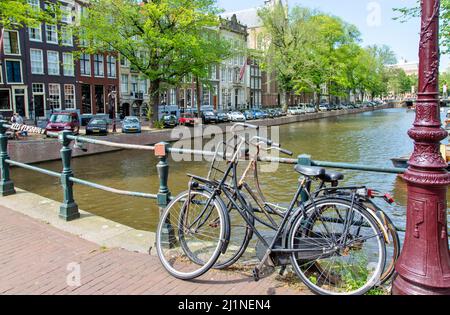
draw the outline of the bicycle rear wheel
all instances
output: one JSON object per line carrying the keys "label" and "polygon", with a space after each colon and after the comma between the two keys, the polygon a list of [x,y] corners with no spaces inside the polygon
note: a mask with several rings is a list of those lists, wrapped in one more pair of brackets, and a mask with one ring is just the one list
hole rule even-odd
{"label": "bicycle rear wheel", "polygon": [[198,191],[184,192],[177,196],[168,206],[163,213],[158,227],[156,241],[157,253],[165,269],[173,276],[180,279],[187,280],[196,278],[202,275],[206,272],[214,265],[222,251],[229,235],[227,232],[229,225],[227,214],[221,202],[216,198],[212,198],[212,194],[207,191]]}
{"label": "bicycle rear wheel", "polygon": [[386,244],[386,262],[384,270],[381,276],[380,284],[384,284],[391,279],[395,272],[395,265],[400,255],[401,247],[400,239],[398,235],[396,228],[391,219],[386,215],[384,215],[387,225],[387,229],[389,240],[389,244]]}
{"label": "bicycle rear wheel", "polygon": [[289,248],[300,251],[292,254],[291,261],[295,271],[301,280],[315,293],[325,295],[359,295],[365,293],[378,284],[385,265],[385,242],[383,234],[376,221],[368,211],[344,200],[332,199],[324,199],[306,207],[307,218],[301,217],[294,223],[289,236]]}

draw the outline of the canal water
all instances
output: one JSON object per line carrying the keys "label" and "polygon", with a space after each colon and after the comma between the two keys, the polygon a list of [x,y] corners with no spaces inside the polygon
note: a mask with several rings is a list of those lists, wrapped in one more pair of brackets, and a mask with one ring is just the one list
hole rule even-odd
{"label": "canal water", "polygon": [[[413,149],[412,143],[406,132],[412,125],[415,113],[404,109],[385,110],[279,126],[280,140],[283,147],[292,151],[297,155],[306,153],[316,160],[357,163],[376,166],[391,166],[390,158],[408,155]],[[151,152],[133,151],[121,151],[74,159],[72,165],[76,176],[80,178],[120,189],[156,193],[159,185],[156,169],[157,160]],[[154,200],[150,200],[120,196],[76,185],[74,190],[76,201],[81,209],[138,229],[154,231],[158,221],[158,209]],[[406,184],[396,175],[350,171],[343,171],[346,177],[345,184],[365,185],[386,192],[390,192],[396,198],[396,204],[391,206],[381,203],[399,228],[405,227]],[[261,174],[262,190],[267,194],[268,201],[285,202],[290,200],[298,182],[298,174],[294,172],[292,165],[280,165],[277,172]],[[18,187],[58,201],[62,201],[62,192],[58,179],[26,170],[14,168],[11,176]],[[175,163],[169,160],[170,166],[169,187],[173,194],[186,190],[188,181],[187,172],[199,175],[207,175],[208,162],[183,162]],[[62,166],[60,161],[41,163],[37,166],[60,172]]]}

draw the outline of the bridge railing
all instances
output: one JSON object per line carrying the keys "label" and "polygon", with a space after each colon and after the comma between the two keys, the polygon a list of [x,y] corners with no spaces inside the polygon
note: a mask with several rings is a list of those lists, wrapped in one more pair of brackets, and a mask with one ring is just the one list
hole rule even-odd
{"label": "bridge railing", "polygon": [[[161,212],[167,206],[171,199],[171,194],[168,184],[169,170],[168,157],[169,153],[200,155],[206,157],[214,156],[216,152],[208,151],[172,148],[165,141],[152,146],[121,143],[73,135],[70,131],[52,132],[46,132],[37,128],[32,129],[38,133],[45,133],[48,137],[57,138],[61,146],[60,152],[62,163],[62,169],[61,173],[49,170],[10,159],[8,152],[8,139],[7,132],[11,127],[20,130],[20,126],[14,126],[4,121],[0,121],[0,196],[7,196],[16,193],[10,174],[10,165],[26,169],[54,177],[60,178],[64,197],[60,209],[59,216],[66,221],[74,220],[80,217],[80,213],[74,197],[73,184],[83,185],[96,189],[120,195],[151,199],[156,200]],[[159,179],[159,190],[155,193],[150,193],[122,190],[85,180],[75,177],[71,166],[73,142],[73,147],[82,149],[83,143],[106,146],[129,150],[143,150],[153,152],[158,159],[156,167]],[[355,164],[320,161],[313,161],[309,155],[300,155],[297,159],[270,157],[260,157],[260,162],[277,162],[283,164],[294,164],[317,166],[351,170],[397,174],[403,173],[405,169],[384,167],[375,167]]]}

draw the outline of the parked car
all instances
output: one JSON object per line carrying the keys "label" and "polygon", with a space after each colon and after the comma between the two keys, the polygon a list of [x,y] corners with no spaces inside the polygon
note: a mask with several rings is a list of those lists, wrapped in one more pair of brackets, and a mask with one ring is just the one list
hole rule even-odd
{"label": "parked car", "polygon": [[264,119],[268,117],[267,114],[262,111],[263,110],[258,109],[254,109],[252,112],[255,119]]}
{"label": "parked car", "polygon": [[46,126],[46,130],[49,132],[57,132],[65,130],[69,130],[75,134],[78,134],[80,129],[80,121],[77,112],[59,112],[57,113],[53,113],[50,118]]}
{"label": "parked car", "polygon": [[177,118],[175,115],[164,115],[161,120],[165,128],[172,128],[176,127],[178,123]]}
{"label": "parked car", "polygon": [[255,119],[255,118],[252,112],[248,110],[247,110],[243,112],[244,115],[246,120],[251,120]]}
{"label": "parked car", "polygon": [[180,125],[189,125],[194,126],[195,122],[195,117],[193,113],[183,113],[179,119],[178,122]]}
{"label": "parked car", "polygon": [[238,112],[231,112],[227,114],[230,121],[235,122],[245,122],[245,117],[242,113]]}
{"label": "parked car", "polygon": [[106,118],[95,118],[95,117],[91,119],[86,127],[86,135],[107,135],[108,133],[108,122]]}
{"label": "parked car", "polygon": [[217,123],[218,121],[217,115],[212,111],[205,111],[207,112],[202,112],[202,119],[203,123],[207,124],[210,123]]}
{"label": "parked car", "polygon": [[294,107],[289,107],[287,111],[288,114],[291,115],[297,115],[297,109]]}
{"label": "parked car", "polygon": [[219,123],[224,122],[229,122],[229,119],[227,114],[225,113],[221,113],[223,112],[217,114],[217,120]]}
{"label": "parked car", "polygon": [[141,133],[141,124],[139,118],[138,118],[134,116],[128,116],[124,118],[122,122],[122,132],[125,133]]}
{"label": "parked car", "polygon": [[325,104],[321,104],[319,107],[319,111],[323,112],[328,111],[330,110],[328,106]]}
{"label": "parked car", "polygon": [[315,105],[310,104],[306,106],[306,113],[315,113],[317,112],[316,107]]}

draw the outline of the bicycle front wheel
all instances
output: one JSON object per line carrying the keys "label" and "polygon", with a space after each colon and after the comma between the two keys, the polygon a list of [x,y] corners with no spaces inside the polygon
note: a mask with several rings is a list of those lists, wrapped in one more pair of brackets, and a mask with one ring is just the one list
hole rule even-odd
{"label": "bicycle front wheel", "polygon": [[308,217],[301,217],[294,223],[289,236],[289,243],[290,249],[295,250],[291,257],[292,264],[296,273],[305,284],[315,293],[323,295],[360,295],[365,293],[375,286],[379,284],[381,275],[384,269],[386,249],[382,231],[370,213],[364,209],[344,200],[334,199],[325,199],[309,205],[305,209]]}
{"label": "bicycle front wheel", "polygon": [[213,198],[211,193],[203,190],[182,193],[173,200],[164,211],[161,217],[157,232],[156,241],[157,252],[161,262],[166,270],[172,275],[177,278],[185,280],[193,279],[202,275],[210,269],[215,263],[220,255],[227,237],[227,228],[228,223],[226,210],[217,198]]}

